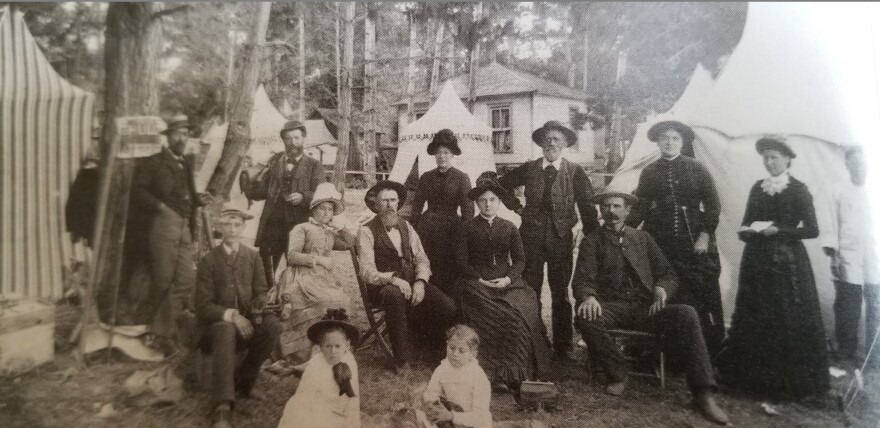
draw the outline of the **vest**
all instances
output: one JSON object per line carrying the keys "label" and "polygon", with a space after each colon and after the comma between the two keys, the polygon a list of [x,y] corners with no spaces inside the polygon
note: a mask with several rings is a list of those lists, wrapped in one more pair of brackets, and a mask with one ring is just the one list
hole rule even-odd
{"label": "vest", "polygon": [[375,263],[377,270],[381,272],[395,272],[394,276],[405,280],[410,283],[415,282],[415,268],[414,257],[410,242],[410,233],[408,224],[405,220],[400,219],[398,225],[401,236],[401,250],[403,257],[400,256],[390,239],[379,217],[378,215],[365,225],[372,231],[374,238],[374,244],[373,244]]}
{"label": "vest", "polygon": [[[574,206],[574,199],[573,180],[576,169],[568,160],[562,159],[559,170],[551,187],[550,193],[553,223],[556,229],[557,234],[562,234],[573,227],[577,222],[577,217]],[[539,159],[529,164],[528,175],[525,191],[526,204],[522,212],[522,218],[538,219],[541,214],[545,190],[544,181],[545,172],[542,167],[543,160]]]}

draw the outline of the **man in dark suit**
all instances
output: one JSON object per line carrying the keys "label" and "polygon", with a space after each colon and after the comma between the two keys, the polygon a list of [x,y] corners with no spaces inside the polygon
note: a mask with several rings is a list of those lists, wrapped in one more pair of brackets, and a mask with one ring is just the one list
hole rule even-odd
{"label": "man in dark suit", "polygon": [[727,415],[716,404],[713,397],[716,384],[697,313],[692,306],[681,304],[667,304],[667,299],[674,294],[678,284],[675,272],[650,234],[627,226],[624,223],[637,197],[625,193],[609,192],[597,196],[594,201],[599,204],[604,223],[603,227],[585,235],[581,243],[572,285],[577,305],[577,326],[588,345],[591,361],[604,370],[610,381],[605,390],[609,394],[617,396],[623,394],[626,384],[628,369],[624,356],[606,330],[617,328],[642,330],[659,334],[663,348],[684,363],[688,383],[698,407],[706,419],[723,425],[728,423]]}
{"label": "man in dark suit", "polygon": [[[213,427],[229,427],[229,415],[237,393],[244,397],[258,398],[253,390],[262,362],[266,359],[280,335],[281,327],[278,318],[272,313],[262,313],[266,300],[267,288],[262,261],[257,251],[239,243],[245,221],[253,216],[238,210],[225,210],[221,215],[219,227],[223,235],[223,243],[210,251],[199,264],[195,299],[196,311],[202,329],[199,346],[212,354],[213,373],[212,386]],[[239,369],[235,370],[236,350],[246,350],[247,354]]]}
{"label": "man in dark suit", "polygon": [[585,235],[598,226],[595,207],[589,202],[593,192],[591,182],[582,168],[562,158],[562,151],[576,143],[577,137],[575,132],[556,121],[549,121],[533,132],[531,139],[543,149],[543,158],[523,164],[503,176],[499,183],[511,193],[515,187],[525,186],[525,207],[514,197],[503,202],[522,216],[520,231],[524,244],[526,266],[522,276],[540,297],[543,283],[545,262],[547,266],[547,273],[552,302],[553,343],[557,357],[563,359],[572,359],[573,344],[572,307],[568,299],[568,284],[571,277],[574,238],[572,229],[578,220],[575,210],[576,205]]}
{"label": "man in dark suit", "polygon": [[167,136],[168,145],[158,153],[143,160],[136,167],[130,196],[133,209],[131,224],[141,225],[132,229],[141,229],[137,236],[145,236],[150,276],[150,285],[147,313],[151,315],[149,344],[170,355],[177,351],[180,338],[177,329],[178,319],[184,309],[190,308],[195,273],[194,252],[195,227],[198,207],[208,204],[213,200],[210,194],[196,194],[192,167],[184,155],[190,125],[186,116],[180,115],[169,120],[168,127],[161,133]]}
{"label": "man in dark suit", "polygon": [[265,266],[267,281],[270,286],[274,284],[274,272],[287,250],[289,233],[295,225],[307,221],[309,217],[309,208],[313,193],[319,184],[326,181],[325,173],[320,162],[304,154],[306,128],[302,123],[294,120],[287,123],[279,133],[285,144],[285,151],[274,155],[268,162],[268,171],[248,189],[248,198],[255,200],[265,200],[254,245],[259,248]]}

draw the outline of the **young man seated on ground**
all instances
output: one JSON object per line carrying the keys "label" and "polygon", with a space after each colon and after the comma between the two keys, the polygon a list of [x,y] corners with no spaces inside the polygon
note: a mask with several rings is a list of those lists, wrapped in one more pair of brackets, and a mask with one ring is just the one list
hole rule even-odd
{"label": "young man seated on ground", "polygon": [[[230,427],[230,412],[237,395],[246,398],[261,398],[253,389],[262,365],[280,336],[280,322],[274,314],[262,312],[266,302],[267,286],[262,260],[257,251],[239,243],[245,221],[251,219],[251,215],[238,210],[224,210],[221,215],[219,227],[223,235],[223,243],[210,251],[201,261],[198,268],[195,304],[201,330],[199,348],[212,354],[213,373],[212,386],[212,423],[215,428]],[[235,370],[236,350],[247,350],[247,355],[239,368]]]}
{"label": "young man seated on ground", "polygon": [[666,304],[667,299],[677,288],[677,279],[671,266],[651,236],[646,232],[634,229],[624,224],[632,205],[638,198],[629,194],[609,192],[594,197],[594,203],[599,204],[604,225],[586,235],[581,242],[572,285],[577,305],[576,325],[588,344],[592,361],[606,372],[610,382],[605,391],[614,396],[623,395],[629,370],[624,357],[607,330],[617,328],[644,330],[660,335],[664,349],[678,357],[685,365],[688,385],[694,395],[697,406],[706,419],[722,425],[728,423],[728,417],[713,399],[713,392],[717,387],[697,314],[692,306],[681,304]]}

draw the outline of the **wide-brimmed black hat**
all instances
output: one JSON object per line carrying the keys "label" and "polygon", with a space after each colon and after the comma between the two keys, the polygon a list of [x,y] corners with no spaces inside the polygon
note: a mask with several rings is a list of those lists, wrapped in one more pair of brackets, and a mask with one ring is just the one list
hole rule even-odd
{"label": "wide-brimmed black hat", "polygon": [[377,202],[378,195],[382,190],[389,189],[396,191],[399,199],[398,208],[402,207],[407,197],[407,192],[404,185],[390,180],[384,180],[378,182],[372,187],[367,192],[364,199],[367,206],[373,213],[378,213]]}
{"label": "wide-brimmed black hat", "polygon": [[600,204],[606,199],[612,197],[619,197],[624,199],[628,204],[632,205],[638,202],[639,198],[633,194],[621,192],[613,191],[608,191],[595,195],[592,199],[593,204]]}
{"label": "wide-brimmed black hat", "polygon": [[553,130],[561,131],[565,136],[568,142],[568,147],[573,146],[577,141],[577,136],[575,132],[562,124],[561,122],[552,120],[545,123],[542,127],[535,130],[532,134],[532,139],[537,145],[542,146],[544,137],[547,132]]}
{"label": "wide-brimmed black hat", "polygon": [[351,342],[352,347],[357,347],[360,340],[360,333],[357,327],[349,323],[345,309],[328,309],[326,315],[319,321],[309,327],[307,331],[307,336],[312,343],[318,344],[322,338],[323,334],[330,329],[342,329]]}
{"label": "wide-brimmed black hat", "polygon": [[677,132],[682,137],[683,144],[687,145],[692,143],[695,135],[691,127],[679,121],[662,121],[655,124],[649,129],[647,134],[650,141],[656,142],[660,140],[662,134],[667,130],[671,129]]}
{"label": "wide-brimmed black hat", "polygon": [[297,120],[289,120],[280,131],[280,135],[283,136],[286,132],[298,129],[302,132],[303,136],[307,135],[307,131],[305,125],[301,122]]}
{"label": "wide-brimmed black hat", "polygon": [[427,148],[428,155],[434,155],[439,148],[439,147],[444,146],[448,148],[454,155],[460,155],[461,151],[458,145],[458,141],[452,130],[448,129],[442,129],[435,134],[431,142]]}
{"label": "wide-brimmed black hat", "polygon": [[159,133],[163,135],[167,135],[171,132],[178,129],[184,128],[190,130],[192,127],[186,115],[176,115],[168,120],[166,129]]}
{"label": "wide-brimmed black hat", "polygon": [[482,175],[477,180],[476,186],[467,193],[468,198],[474,201],[487,191],[492,191],[501,201],[506,200],[509,196],[507,190],[498,183],[497,180]]}
{"label": "wide-brimmed black hat", "polygon": [[775,150],[790,158],[796,158],[796,155],[789,145],[783,140],[777,137],[761,137],[756,143],[756,150],[759,154],[766,150]]}

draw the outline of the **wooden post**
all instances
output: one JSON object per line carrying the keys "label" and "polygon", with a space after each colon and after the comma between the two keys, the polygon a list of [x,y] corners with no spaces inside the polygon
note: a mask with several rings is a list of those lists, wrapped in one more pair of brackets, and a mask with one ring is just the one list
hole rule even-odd
{"label": "wooden post", "polygon": [[334,18],[335,30],[334,48],[335,56],[335,66],[336,88],[336,93],[335,91],[337,108],[339,104],[339,99],[341,92],[341,62],[340,39],[341,35],[340,20],[341,22],[340,13],[339,2],[334,2],[335,12]]}
{"label": "wooden post", "polygon": [[430,88],[431,102],[437,94],[439,87],[440,63],[440,57],[443,53],[443,42],[445,35],[445,23],[438,18],[436,24],[435,41],[433,47],[433,54],[431,71]]}
{"label": "wooden post", "polygon": [[356,3],[352,2],[343,3],[344,11],[344,41],[342,54],[341,87],[339,110],[340,118],[340,125],[338,133],[339,145],[335,164],[333,182],[338,191],[342,192],[344,189],[350,145],[350,135],[351,129],[350,120],[352,109],[352,87],[353,53],[354,25]]}
{"label": "wooden post", "polygon": [[[468,110],[473,114],[476,96],[476,75],[478,71],[480,52],[480,47],[479,32],[474,23],[474,31],[478,33],[474,38],[473,43],[474,45],[470,51],[468,83],[469,87],[468,104]],[[474,22],[480,22],[482,15],[482,2],[476,4],[476,9],[474,18]]]}
{"label": "wooden post", "polygon": [[589,72],[588,74],[589,54],[590,51],[589,46],[589,33],[586,27],[583,30],[583,38],[582,42],[583,46],[582,71],[582,76],[583,78],[581,87],[582,91],[587,92],[588,88],[588,80]]}
{"label": "wooden post", "polygon": [[417,24],[414,17],[414,11],[410,10],[408,14],[409,30],[408,70],[407,75],[407,123],[411,123],[415,119],[414,106],[414,95],[415,73],[416,66],[415,62],[416,52]]}
{"label": "wooden post", "polygon": [[364,59],[365,63],[364,76],[364,92],[363,109],[365,121],[365,138],[364,161],[365,179],[368,189],[376,183],[376,169],[377,147],[375,124],[375,112],[376,108],[375,97],[375,46],[376,42],[375,21],[375,6],[371,3],[366,3],[366,16],[364,30],[365,35],[364,50]]}
{"label": "wooden post", "polygon": [[[305,107],[306,103],[305,92],[306,87],[305,80],[305,56],[304,23],[304,14],[300,10],[299,19],[299,23],[298,27],[299,31],[298,47],[299,59],[299,112],[298,119],[304,123],[305,117]],[[302,8],[302,2],[297,6]]]}

